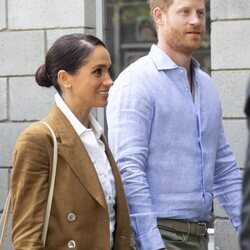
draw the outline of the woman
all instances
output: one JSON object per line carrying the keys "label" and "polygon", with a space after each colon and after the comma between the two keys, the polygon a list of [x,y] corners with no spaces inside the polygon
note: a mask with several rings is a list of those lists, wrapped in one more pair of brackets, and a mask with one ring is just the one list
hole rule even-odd
{"label": "woman", "polygon": [[13,169],[11,186],[13,215],[12,230],[13,245],[16,250],[27,249],[32,250],[45,249],[49,250],[72,249],[84,250],[99,249],[115,249],[120,250],[129,249],[130,228],[128,211],[123,189],[118,171],[99,124],[90,113],[92,107],[103,107],[107,105],[108,92],[113,83],[109,74],[111,63],[110,55],[102,41],[93,36],[78,34],[64,35],[56,41],[47,54],[45,62],[36,72],[36,80],[39,85],[45,87],[54,86],[58,92],[55,96],[55,104],[44,121],[48,123],[55,133],[58,144],[58,158],[56,178],[46,243],[44,248],[41,237],[48,194],[51,161],[53,157],[53,148],[52,137],[48,129],[41,123],[34,124],[23,132],[16,143],[13,159]]}

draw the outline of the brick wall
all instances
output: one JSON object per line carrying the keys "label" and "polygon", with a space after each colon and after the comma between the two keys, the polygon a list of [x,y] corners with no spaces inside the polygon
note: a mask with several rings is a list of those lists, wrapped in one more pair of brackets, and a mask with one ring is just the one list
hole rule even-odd
{"label": "brick wall", "polygon": [[[9,179],[11,167],[11,154],[13,146],[20,132],[31,123],[44,117],[48,112],[51,105],[54,100],[55,89],[40,88],[35,82],[34,75],[37,68],[43,63],[46,52],[55,40],[55,39],[64,34],[76,32],[83,32],[87,34],[95,34],[95,1],[91,0],[6,0],[0,0],[0,138],[0,212],[6,199],[9,183]],[[6,249],[12,249],[10,241],[10,233],[9,231],[6,243]]]}
{"label": "brick wall", "polygon": [[[216,83],[218,89],[220,93],[223,107],[225,132],[229,142],[236,156],[240,168],[244,169],[245,153],[247,142],[247,129],[245,117],[243,111],[246,87],[250,77],[250,58],[249,54],[250,46],[250,4],[249,0],[211,0],[211,19],[212,23],[211,30],[211,47],[212,77]],[[233,228],[226,215],[216,201],[215,204],[215,214],[217,218],[215,222],[215,250],[239,250],[238,238]]]}

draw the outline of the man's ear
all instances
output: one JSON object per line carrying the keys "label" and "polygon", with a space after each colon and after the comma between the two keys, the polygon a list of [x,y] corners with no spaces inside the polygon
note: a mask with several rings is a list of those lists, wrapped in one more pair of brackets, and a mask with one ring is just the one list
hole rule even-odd
{"label": "man's ear", "polygon": [[152,15],[155,23],[157,27],[158,26],[161,26],[163,24],[164,20],[163,21],[164,14],[162,10],[158,7],[156,7],[153,11]]}

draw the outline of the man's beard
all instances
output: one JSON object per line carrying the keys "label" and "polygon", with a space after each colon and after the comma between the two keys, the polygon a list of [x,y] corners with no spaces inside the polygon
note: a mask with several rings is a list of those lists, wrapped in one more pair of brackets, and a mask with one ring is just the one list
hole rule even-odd
{"label": "man's beard", "polygon": [[[195,38],[189,37],[188,38],[189,34],[182,32],[184,33],[180,33],[180,31],[175,29],[171,29],[169,33],[169,35],[166,39],[166,41],[171,48],[177,52],[179,52],[186,55],[192,55],[194,51],[198,49],[201,45],[204,36],[204,32],[199,29],[200,35],[200,38],[197,37],[197,39]],[[194,31],[199,30],[197,29],[198,28],[191,30]]]}

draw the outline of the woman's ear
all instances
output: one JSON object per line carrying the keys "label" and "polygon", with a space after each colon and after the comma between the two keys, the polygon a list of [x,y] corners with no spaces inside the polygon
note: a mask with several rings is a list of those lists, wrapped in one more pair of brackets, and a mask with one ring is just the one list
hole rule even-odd
{"label": "woman's ear", "polygon": [[63,70],[59,70],[57,74],[57,76],[58,82],[61,88],[71,88],[72,85],[71,84],[69,80],[70,80],[70,75],[67,71]]}

